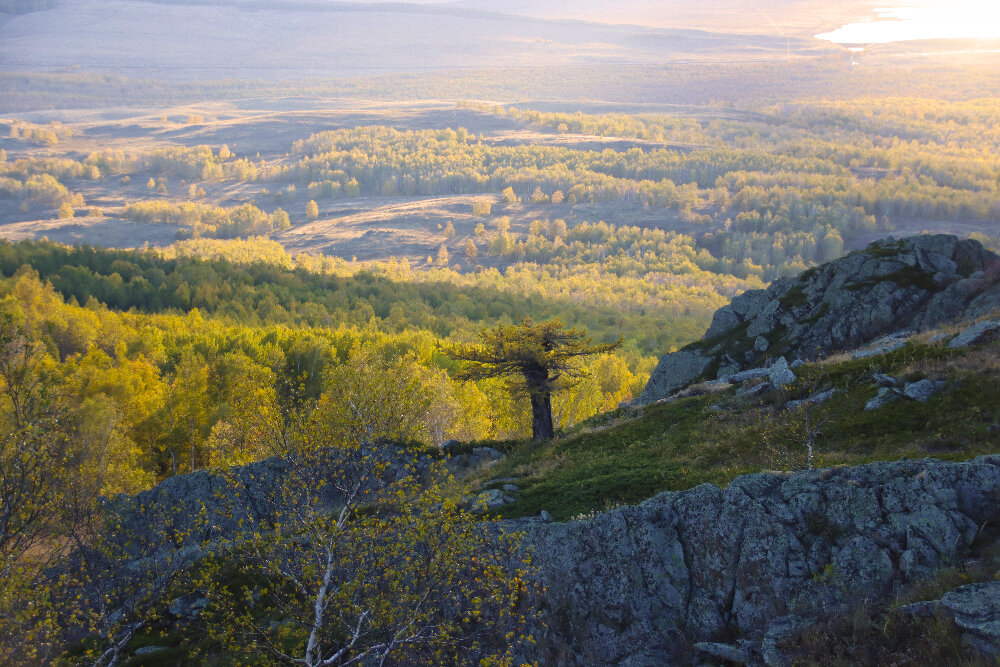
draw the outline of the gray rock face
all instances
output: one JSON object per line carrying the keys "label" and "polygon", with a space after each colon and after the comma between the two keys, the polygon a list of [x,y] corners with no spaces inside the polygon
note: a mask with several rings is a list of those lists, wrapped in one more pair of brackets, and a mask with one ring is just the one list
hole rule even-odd
{"label": "gray rock face", "polygon": [[936,382],[926,379],[911,383],[907,383],[903,389],[903,393],[906,397],[921,403],[927,402],[928,400],[943,389],[946,383],[942,382]]}
{"label": "gray rock face", "polygon": [[699,651],[710,656],[738,664],[746,664],[750,659],[746,651],[739,647],[721,643],[707,642],[700,642],[695,644],[695,648]]}
{"label": "gray rock face", "polygon": [[196,618],[205,608],[209,606],[209,599],[202,597],[196,597],[188,596],[186,597],[177,598],[170,602],[168,609],[169,613],[179,619],[187,619]]}
{"label": "gray rock face", "polygon": [[888,375],[881,373],[876,372],[872,374],[872,378],[874,379],[876,383],[883,387],[893,387],[897,385],[898,381],[894,378]]}
{"label": "gray rock face", "polygon": [[[327,454],[319,454],[310,459],[310,465],[293,468],[284,460],[277,457],[226,470],[204,470],[168,478],[154,488],[131,497],[122,495],[106,502],[105,511],[120,524],[117,532],[125,536],[137,536],[128,548],[138,556],[174,549],[178,545],[200,545],[234,530],[239,522],[254,524],[275,518],[275,506],[292,506],[306,489],[320,489],[318,501],[334,508],[344,500],[332,483],[344,466],[358,464],[333,450]],[[412,455],[397,447],[387,446],[354,454],[355,459],[369,456],[384,462],[387,466],[382,478],[390,481],[405,478],[414,472],[407,465],[413,463]],[[447,469],[458,477],[494,464],[505,457],[500,451],[489,447],[476,447],[471,453],[451,455],[446,462]],[[418,476],[425,475],[431,461],[423,456],[417,462],[415,471]],[[296,484],[288,484],[289,476],[294,474]],[[241,513],[234,517],[234,508]]]}
{"label": "gray rock face", "polygon": [[638,402],[644,404],[666,397],[674,390],[686,386],[703,374],[711,363],[713,359],[703,355],[698,351],[691,351],[684,350],[661,357],[645,389]]}
{"label": "gray rock face", "polygon": [[786,409],[793,410],[803,406],[814,405],[824,403],[834,396],[837,390],[835,389],[831,389],[824,392],[815,394],[804,399],[788,401],[785,406]]}
{"label": "gray rock face", "polygon": [[794,383],[797,378],[795,374],[789,367],[787,361],[784,357],[780,357],[769,370],[768,376],[771,384],[775,387],[782,387]]}
{"label": "gray rock face", "polygon": [[478,512],[494,510],[515,502],[515,499],[506,494],[502,489],[490,489],[479,493],[471,503],[472,511]]}
{"label": "gray rock face", "polygon": [[1000,338],[1000,320],[992,320],[980,322],[970,327],[953,338],[948,344],[948,348],[960,348],[993,340]]}
{"label": "gray rock face", "polygon": [[768,378],[770,375],[770,369],[766,368],[754,368],[732,374],[728,378],[729,383],[740,383],[761,378]]}
{"label": "gray rock face", "polygon": [[854,353],[853,358],[858,359],[867,358],[887,354],[905,346],[910,336],[917,332],[912,331],[907,331],[891,334],[879,339],[865,348]]}
{"label": "gray rock face", "polygon": [[961,586],[945,594],[939,603],[950,612],[957,625],[967,631],[974,647],[991,656],[1000,655],[1000,582],[995,581]]}
{"label": "gray rock face", "polygon": [[1000,582],[993,581],[960,586],[945,594],[940,600],[911,603],[900,608],[901,612],[914,616],[925,617],[945,616],[952,619],[956,624],[965,631],[963,638],[965,643],[990,657],[1000,656]]}
{"label": "gray rock face", "polygon": [[866,403],[865,410],[869,411],[878,409],[901,397],[902,391],[892,387],[881,387],[876,396],[871,399]]}
{"label": "gray rock face", "polygon": [[[737,478],[725,489],[706,484],[685,492],[661,494],[637,506],[621,508],[581,522],[532,524],[526,533],[546,591],[542,612],[548,628],[539,632],[535,658],[544,664],[667,664],[694,654],[696,642],[711,642],[720,631],[735,632],[754,640],[757,652],[765,652],[767,637],[797,623],[795,619],[845,603],[886,595],[902,583],[926,576],[944,563],[954,561],[971,545],[980,524],[997,518],[1000,493],[1000,456],[991,456],[960,464],[930,460],[871,464],[859,467],[797,473],[792,475],[760,474]],[[699,648],[720,658],[725,646],[702,644]],[[781,656],[769,656],[777,665]]]}
{"label": "gray rock face", "polygon": [[[804,272],[797,278],[778,279],[766,289],[745,292],[717,311],[703,339],[680,352],[662,358],[639,402],[648,404],[697,379],[710,367],[726,368],[725,376],[737,372],[732,360],[747,364],[765,365],[764,353],[808,360],[836,352],[852,350],[902,328],[920,331],[950,321],[982,316],[1000,307],[1000,258],[972,240],[961,240],[951,235],[925,235],[904,239],[879,241],[863,250]],[[905,344],[905,336],[895,336],[865,353],[882,354]]]}

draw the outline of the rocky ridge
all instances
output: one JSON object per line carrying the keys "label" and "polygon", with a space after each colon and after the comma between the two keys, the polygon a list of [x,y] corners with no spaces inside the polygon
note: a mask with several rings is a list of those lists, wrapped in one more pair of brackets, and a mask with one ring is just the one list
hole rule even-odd
{"label": "rocky ridge", "polygon": [[[961,463],[922,459],[790,473],[762,473],[737,477],[724,489],[708,483],[686,491],[661,493],[638,505],[616,509],[585,520],[556,523],[549,516],[509,521],[508,526],[524,533],[524,548],[530,551],[544,595],[532,600],[541,621],[533,632],[537,642],[523,647],[525,659],[541,664],[654,666],[689,663],[698,654],[754,665],[786,665],[777,643],[809,622],[867,599],[875,602],[965,556],[984,528],[1000,521],[1000,454]],[[142,537],[141,559],[194,562],[210,546],[231,505],[246,505],[245,519],[266,522],[273,488],[280,487],[289,468],[276,458],[219,474],[199,473],[177,476],[138,497],[113,500],[128,535]],[[991,609],[1000,608],[1000,587],[961,592],[913,608],[914,614],[950,614],[981,651],[1000,653],[1000,628]],[[488,465],[493,456],[474,452],[453,457],[458,467]]]}
{"label": "rocky ridge", "polygon": [[[776,360],[811,360],[820,356],[857,348],[902,329],[923,330],[948,322],[980,317],[1000,308],[1000,258],[977,242],[948,235],[925,235],[898,240],[888,239],[871,244],[868,248],[806,271],[798,277],[775,280],[767,289],[744,292],[718,311],[702,340],[661,358],[637,404],[653,402],[700,379],[726,378]],[[883,346],[874,346],[872,354],[882,353],[900,340],[887,340]]]}
{"label": "rocky ridge", "polygon": [[[530,524],[527,534],[546,594],[540,604],[547,627],[539,632],[538,658],[542,664],[670,665],[699,651],[751,664],[784,665],[774,643],[814,617],[865,599],[876,600],[964,556],[985,523],[1000,519],[1000,456],[993,455],[960,464],[929,460],[876,463],[855,467],[785,474],[756,474],[736,478],[725,490],[708,484],[683,492],[664,492],[637,506],[617,509],[588,520],[553,524]],[[715,638],[736,635],[744,638],[735,644],[719,643]]]}

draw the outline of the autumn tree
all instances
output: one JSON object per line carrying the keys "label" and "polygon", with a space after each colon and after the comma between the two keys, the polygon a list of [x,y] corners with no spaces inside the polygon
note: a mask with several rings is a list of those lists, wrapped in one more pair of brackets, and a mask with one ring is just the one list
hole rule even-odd
{"label": "autumn tree", "polygon": [[622,338],[611,344],[597,344],[582,330],[566,328],[560,320],[537,323],[526,317],[517,324],[482,330],[479,335],[482,342],[477,345],[454,345],[445,349],[449,356],[467,363],[458,375],[461,379],[478,380],[490,378],[509,378],[513,389],[527,392],[531,402],[533,439],[540,442],[554,437],[551,401],[553,392],[571,387],[585,377],[586,373],[579,363],[583,357],[610,352],[619,348],[624,343]]}
{"label": "autumn tree", "polygon": [[[505,533],[499,523],[482,522],[455,504],[438,480],[443,464],[432,464],[426,474],[433,481],[423,482],[409,471],[417,462],[390,447],[329,440],[322,421],[311,421],[296,442],[298,451],[284,458],[284,479],[271,493],[255,500],[254,507],[233,503],[233,521],[249,528],[232,532],[226,555],[204,566],[212,586],[209,630],[244,664],[298,664],[310,667],[325,665],[509,664],[509,652],[526,640],[527,622],[518,606],[527,586],[528,574],[518,554],[518,536]],[[271,515],[264,527],[254,514],[262,509]],[[245,582],[244,589],[226,585],[226,580]]]}
{"label": "autumn tree", "polygon": [[290,218],[287,212],[278,207],[272,215],[272,225],[275,230],[282,231],[290,228],[291,225]]}
{"label": "autumn tree", "polygon": [[464,247],[464,251],[467,258],[471,260],[478,258],[478,249],[473,239],[470,238],[465,241]]}
{"label": "autumn tree", "polygon": [[305,213],[306,219],[310,221],[318,219],[319,212],[317,203],[313,200],[310,200],[306,206]]}
{"label": "autumn tree", "polygon": [[448,266],[450,258],[449,252],[446,245],[442,244],[439,248],[436,257],[436,264],[440,267],[444,268]]}
{"label": "autumn tree", "polygon": [[0,317],[0,664],[49,664],[59,639],[59,613],[52,601],[65,591],[68,576],[53,576],[54,569],[62,566],[80,536],[89,534],[83,522],[95,505],[102,482],[101,470],[83,465],[89,451],[102,449],[80,430],[77,412],[54,392],[53,365],[42,344],[29,338],[9,313]]}
{"label": "autumn tree", "polygon": [[[428,412],[435,383],[446,382],[446,375],[421,376],[412,360],[391,363],[370,348],[355,347],[347,362],[329,371],[325,391],[312,413],[290,424],[274,453],[282,456],[282,479],[248,503],[236,500],[224,513],[230,524],[221,557],[206,564],[205,580],[211,583],[210,631],[238,656],[258,665],[270,658],[284,664],[319,665],[508,664],[510,650],[525,640],[526,620],[518,605],[530,578],[515,534],[507,534],[501,525],[481,521],[456,504],[442,462],[415,458],[415,451],[396,443],[450,416]],[[237,489],[243,483],[231,472],[223,472]],[[225,581],[246,581],[245,588],[234,588]]]}
{"label": "autumn tree", "polygon": [[473,201],[473,215],[484,217],[490,215],[492,208],[492,204],[489,200],[481,199]]}
{"label": "autumn tree", "polygon": [[327,435],[331,440],[341,442],[376,442],[389,441],[402,442],[416,440],[420,435],[425,415],[431,407],[434,397],[426,391],[423,382],[424,371],[411,356],[395,360],[388,359],[369,346],[363,347],[356,345],[345,362],[329,369],[324,380],[324,391],[320,398],[316,413],[327,426]]}

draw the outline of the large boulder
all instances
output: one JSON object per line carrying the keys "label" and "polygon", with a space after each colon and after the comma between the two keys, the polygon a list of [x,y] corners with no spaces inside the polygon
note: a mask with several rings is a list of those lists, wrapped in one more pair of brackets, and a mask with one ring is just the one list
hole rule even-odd
{"label": "large boulder", "polygon": [[659,398],[665,397],[677,389],[686,386],[703,374],[712,362],[711,358],[704,355],[698,350],[685,350],[661,357],[640,399],[640,403],[648,403]]}
{"label": "large boulder", "polygon": [[951,235],[926,235],[897,240],[881,240],[862,250],[804,272],[799,277],[778,279],[766,289],[745,292],[717,311],[703,339],[674,354],[663,356],[639,402],[655,401],[693,381],[719,373],[731,375],[742,368],[767,366],[770,358],[807,359],[855,348],[902,329],[922,330],[956,320],[979,317],[1000,307],[1000,258],[973,240],[961,240]]}
{"label": "large boulder", "polygon": [[[544,594],[539,606],[547,627],[538,631],[534,658],[543,664],[670,664],[695,654],[697,642],[711,642],[724,635],[745,637],[763,652],[773,628],[864,599],[876,599],[961,557],[970,546],[984,522],[1000,519],[1000,456],[986,456],[963,464],[929,460],[892,462],[783,475],[757,474],[737,478],[725,489],[706,484],[685,492],[665,492],[639,505],[617,509],[588,520],[563,523],[529,523],[526,540],[532,547]],[[994,632],[996,616],[963,611],[984,637]],[[700,645],[700,650],[720,655],[715,646]]]}
{"label": "large boulder", "polygon": [[963,331],[953,338],[948,344],[948,348],[960,348],[991,341],[1000,338],[1000,319],[979,322]]}

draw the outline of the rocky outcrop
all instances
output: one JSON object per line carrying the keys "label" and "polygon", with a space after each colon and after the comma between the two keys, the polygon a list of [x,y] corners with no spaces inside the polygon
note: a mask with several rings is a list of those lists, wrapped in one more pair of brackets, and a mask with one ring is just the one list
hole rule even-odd
{"label": "rocky outcrop", "polygon": [[940,607],[946,609],[957,625],[965,631],[965,641],[983,653],[990,656],[1000,656],[1000,582],[993,581],[967,585],[959,587],[945,594],[939,603]]}
{"label": "rocky outcrop", "polygon": [[699,349],[684,350],[661,357],[647,384],[642,396],[641,402],[646,402],[667,396],[675,390],[686,386],[702,376],[713,361],[711,357],[703,354]]}
{"label": "rocky outcrop", "polygon": [[[930,575],[936,568],[962,557],[983,525],[1000,520],[1000,454],[960,464],[930,460],[890,462],[790,474],[764,473],[735,478],[726,489],[706,484],[687,491],[662,493],[636,506],[617,509],[584,521],[555,523],[547,516],[507,524],[525,532],[525,546],[532,550],[542,594],[534,600],[542,622],[535,630],[536,644],[524,647],[525,657],[543,664],[669,665],[701,654],[756,664],[781,664],[779,642],[809,619],[861,599],[888,595],[902,584]],[[300,473],[277,458],[221,473],[203,472],[171,478],[150,492],[112,501],[124,537],[141,544],[137,557],[148,559],[201,550],[232,517],[227,508],[244,507],[243,519],[266,521],[275,495],[296,488],[287,475]],[[954,617],[966,619],[971,638],[993,643],[993,616],[976,613],[971,604],[983,596],[955,598]],[[201,603],[194,598],[177,602],[175,616],[193,616]],[[517,492],[516,486],[498,478],[496,496]],[[730,636],[742,636],[738,645],[724,641]]]}
{"label": "rocky outcrop", "polygon": [[[401,446],[385,445],[377,448],[348,452],[341,450],[314,453],[305,461],[296,462],[276,457],[233,468],[200,471],[168,478],[152,489],[133,496],[121,495],[106,502],[106,513],[116,525],[111,533],[123,536],[137,557],[178,547],[196,547],[233,532],[238,525],[258,525],[273,520],[282,509],[294,506],[306,492],[317,494],[319,502],[332,508],[340,505],[344,498],[336,489],[356,470],[356,478],[370,479],[371,485],[380,484],[380,480],[397,480],[412,474],[425,475],[433,460],[427,455],[418,456],[414,466],[414,454]],[[467,452],[455,451],[446,458],[445,464],[450,473],[460,478],[493,465],[505,456],[491,447],[477,447]],[[361,471],[377,459],[386,466],[378,477]]]}
{"label": "rocky outcrop", "polygon": [[953,349],[966,347],[995,340],[1000,339],[1000,320],[990,320],[979,322],[965,330],[949,341],[948,347]]}
{"label": "rocky outcrop", "polygon": [[[775,652],[776,637],[814,614],[828,612],[845,603],[886,596],[902,584],[925,576],[967,551],[983,522],[1000,519],[1000,456],[988,456],[961,464],[930,460],[893,462],[791,474],[757,474],[737,478],[725,490],[708,484],[685,492],[665,492],[639,505],[618,509],[585,521],[527,525],[527,536],[546,591],[540,605],[547,628],[538,632],[537,659],[544,664],[667,665],[694,654],[696,642],[709,655],[746,655],[749,662],[764,662],[764,654]],[[738,646],[718,643],[720,637],[737,634],[747,638]]]}
{"label": "rocky outcrop", "polygon": [[902,613],[917,616],[931,617],[942,616],[950,619],[963,631],[963,639],[966,644],[989,657],[1000,657],[1000,581],[991,581],[960,586],[947,593],[939,600],[913,603],[899,608]]}
{"label": "rocky outcrop", "polygon": [[[676,353],[662,357],[638,403],[647,403],[666,397],[671,392],[698,380],[732,375],[742,369],[767,365],[768,358],[808,359],[855,348],[902,329],[920,330],[965,318],[978,318],[1000,308],[1000,257],[984,249],[980,243],[947,235],[926,235],[899,240],[890,239],[874,243],[866,249],[806,271],[796,278],[778,279],[766,289],[745,292],[717,311],[703,339]],[[885,342],[887,347],[903,344],[902,337]]]}

